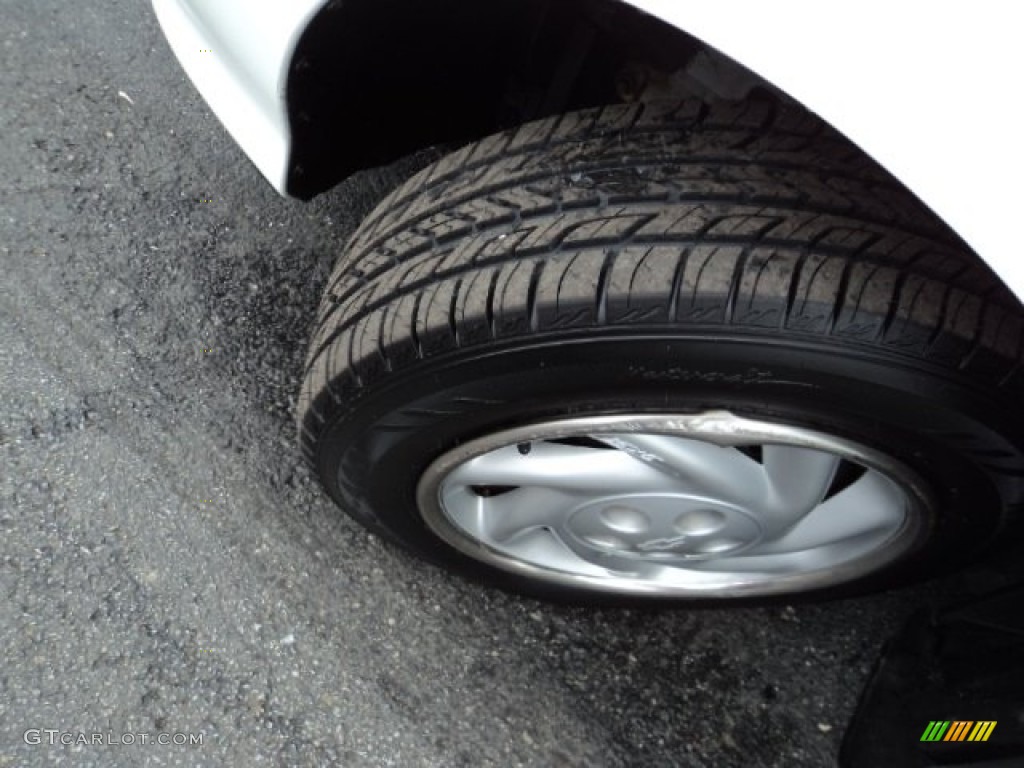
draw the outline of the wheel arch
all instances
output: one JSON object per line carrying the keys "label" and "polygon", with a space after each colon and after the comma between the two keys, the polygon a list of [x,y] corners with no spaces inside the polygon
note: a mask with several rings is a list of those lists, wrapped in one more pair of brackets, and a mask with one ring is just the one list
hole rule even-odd
{"label": "wheel arch", "polygon": [[[1024,297],[1024,269],[1018,261],[1014,180],[1024,173],[1024,152],[1017,137],[1018,116],[996,73],[1018,70],[1024,63],[1024,51],[1012,39],[1013,22],[1006,8],[928,7],[929,34],[921,35],[919,5],[896,9],[884,0],[870,0],[853,8],[811,7],[793,0],[772,4],[736,0],[699,4],[662,0],[489,0],[484,4],[453,0],[329,0],[302,31],[284,77],[290,150],[282,192],[301,199],[311,198],[359,169],[384,164],[423,147],[471,141],[527,120],[618,99],[623,70],[637,63],[663,74],[679,71],[703,51],[818,114],[908,187],[971,246],[1020,298]],[[949,108],[952,93],[969,93],[980,110]],[[978,142],[980,118],[985,119],[985,141]],[[986,189],[986,205],[978,205],[977,189]],[[907,40],[913,40],[914,56],[907,58]],[[950,41],[955,41],[959,56],[950,56]],[[840,18],[845,33],[832,34]]]}
{"label": "wheel arch", "polygon": [[[486,3],[466,3],[459,0],[353,0],[327,3],[308,24],[297,43],[287,77],[287,111],[292,136],[286,193],[305,200],[327,189],[357,170],[387,163],[425,147],[475,140],[505,128],[566,111],[636,98],[652,77],[663,79],[684,69],[706,47],[692,36],[622,0],[490,0]],[[670,84],[677,96],[680,82]]]}

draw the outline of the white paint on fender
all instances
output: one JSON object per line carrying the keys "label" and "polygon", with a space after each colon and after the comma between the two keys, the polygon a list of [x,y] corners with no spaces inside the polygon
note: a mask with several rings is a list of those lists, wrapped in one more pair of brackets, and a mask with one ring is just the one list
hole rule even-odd
{"label": "white paint on fender", "polygon": [[286,103],[287,74],[295,47],[308,22],[323,4],[322,0],[152,0],[156,15],[173,51],[193,83],[235,140],[274,187],[283,194],[286,181],[290,142]]}
{"label": "white paint on fender", "polygon": [[938,0],[861,0],[844,3],[803,0],[626,0],[729,55],[827,120],[908,186],[980,254],[1024,301],[1024,249],[1018,239],[1022,220],[1020,182],[1024,177],[1024,110],[1019,103],[1019,79],[1024,73],[1024,46],[1020,45],[1024,15],[1017,3]]}

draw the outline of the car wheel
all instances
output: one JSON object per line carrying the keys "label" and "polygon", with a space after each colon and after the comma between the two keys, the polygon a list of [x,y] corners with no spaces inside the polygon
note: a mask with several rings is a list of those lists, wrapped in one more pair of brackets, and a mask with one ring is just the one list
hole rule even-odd
{"label": "car wheel", "polygon": [[755,103],[715,107],[684,102],[610,107],[543,120],[466,146],[422,171],[383,201],[354,235],[330,279],[312,343],[299,406],[301,446],[339,507],[379,534],[444,567],[517,591],[575,601],[715,600],[804,594],[829,595],[885,587],[974,560],[1014,537],[1024,495],[1022,309],[980,262],[916,200],[850,144],[807,113]]}

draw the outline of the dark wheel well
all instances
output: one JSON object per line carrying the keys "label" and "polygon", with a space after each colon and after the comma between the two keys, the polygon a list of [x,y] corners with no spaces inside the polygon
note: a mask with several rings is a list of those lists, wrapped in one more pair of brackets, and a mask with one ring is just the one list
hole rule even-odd
{"label": "dark wheel well", "polygon": [[305,200],[329,188],[356,170],[384,164],[424,147],[470,141],[531,120],[589,106],[639,99],[651,87],[665,86],[672,74],[681,72],[704,47],[698,40],[618,0],[489,0],[470,4],[462,0],[332,0],[315,17],[299,41],[288,77],[287,98],[293,146],[287,192]]}

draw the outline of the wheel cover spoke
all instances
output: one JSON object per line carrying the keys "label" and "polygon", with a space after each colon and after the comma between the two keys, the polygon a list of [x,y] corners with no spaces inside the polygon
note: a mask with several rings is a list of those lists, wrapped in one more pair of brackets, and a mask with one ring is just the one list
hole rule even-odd
{"label": "wheel cover spoke", "polygon": [[552,583],[619,594],[724,597],[805,591],[849,580],[882,567],[908,552],[922,540],[932,503],[924,484],[907,468],[879,452],[828,434],[713,411],[694,415],[637,415],[567,419],[510,430],[466,443],[437,459],[419,480],[418,500],[425,523],[452,546],[491,565]]}
{"label": "wheel cover spoke", "polygon": [[672,479],[682,488],[710,497],[721,498],[740,504],[749,504],[764,496],[766,489],[764,468],[734,447],[720,445],[667,435],[649,434],[615,434],[601,440],[625,453],[639,463],[643,463]]}
{"label": "wheel cover spoke", "polygon": [[763,468],[766,480],[766,493],[762,503],[765,519],[773,536],[795,527],[821,503],[829,489],[841,460],[839,456],[823,451],[784,445],[768,445],[763,447]]}
{"label": "wheel cover spoke", "polygon": [[884,529],[890,522],[887,512],[900,502],[900,489],[894,483],[878,473],[869,473],[839,494],[816,506],[795,526],[783,535],[754,550],[759,555],[775,553],[804,551],[865,536],[872,532]]}
{"label": "wheel cover spoke", "polygon": [[537,528],[542,527],[556,530],[560,528],[568,511],[579,502],[579,498],[563,491],[540,487],[522,487],[489,500],[485,519],[483,522],[485,535],[494,541],[500,543]]}
{"label": "wheel cover spoke", "polygon": [[604,491],[634,490],[639,491],[669,487],[670,481],[660,473],[635,461],[627,454],[617,451],[542,442],[530,444],[530,452],[524,455],[515,445],[505,447],[468,461],[453,472],[449,482],[456,485],[497,486],[527,486],[560,489],[565,491],[598,493]]}

